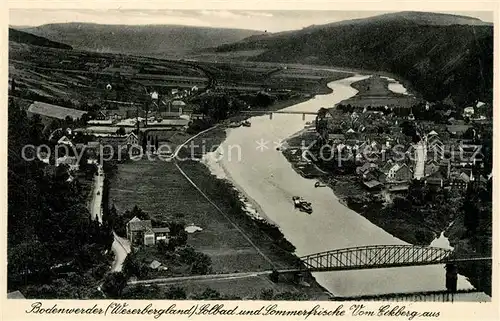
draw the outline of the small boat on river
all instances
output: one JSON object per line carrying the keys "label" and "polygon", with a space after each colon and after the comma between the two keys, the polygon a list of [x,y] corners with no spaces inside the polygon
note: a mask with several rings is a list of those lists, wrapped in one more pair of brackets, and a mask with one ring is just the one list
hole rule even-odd
{"label": "small boat on river", "polygon": [[243,124],[240,122],[233,122],[229,123],[228,127],[233,128],[237,128],[241,126]]}
{"label": "small boat on river", "polygon": [[243,121],[241,124],[243,125],[241,126],[247,127],[251,127],[251,123],[247,120]]}
{"label": "small boat on river", "polygon": [[292,199],[294,203],[294,206],[297,208],[301,211],[310,214],[312,213],[312,210],[311,203],[306,201],[302,198],[298,196],[293,196]]}

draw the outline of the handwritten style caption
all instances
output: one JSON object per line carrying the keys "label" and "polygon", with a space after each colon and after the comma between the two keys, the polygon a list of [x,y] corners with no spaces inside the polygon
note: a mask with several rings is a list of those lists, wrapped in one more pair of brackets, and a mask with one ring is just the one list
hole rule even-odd
{"label": "handwritten style caption", "polygon": [[274,303],[266,305],[263,305],[256,309],[250,309],[242,308],[238,305],[234,305],[215,303],[203,303],[182,307],[174,304],[164,307],[150,303],[142,306],[138,306],[125,302],[113,302],[106,306],[101,306],[95,303],[93,307],[83,308],[70,308],[66,307],[62,308],[55,304],[45,305],[41,302],[34,302],[25,312],[26,314],[45,315],[99,315],[110,316],[127,315],[150,316],[156,320],[163,316],[184,316],[189,318],[193,316],[235,316],[239,315],[244,316],[265,316],[302,317],[307,320],[310,317],[342,317],[346,316],[357,317],[391,317],[402,319],[412,320],[416,318],[437,318],[441,315],[439,311],[423,311],[413,310],[404,305],[383,304],[375,307],[371,306],[369,307],[363,304],[339,305],[333,308],[321,306],[317,304],[310,308],[300,309],[295,309],[283,308]]}

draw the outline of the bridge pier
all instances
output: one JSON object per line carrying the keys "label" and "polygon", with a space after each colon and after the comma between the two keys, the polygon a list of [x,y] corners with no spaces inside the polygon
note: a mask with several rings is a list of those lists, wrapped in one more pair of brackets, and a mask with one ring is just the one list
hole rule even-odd
{"label": "bridge pier", "polygon": [[273,113],[270,113],[269,115],[269,119],[272,120],[273,118]]}
{"label": "bridge pier", "polygon": [[302,120],[305,121],[305,117],[306,115],[304,112],[302,115]]}
{"label": "bridge pier", "polygon": [[297,272],[293,273],[293,281],[298,284],[302,283],[304,280],[304,276],[302,272]]}
{"label": "bridge pier", "polygon": [[457,283],[458,277],[457,268],[456,264],[450,263],[449,263],[445,265],[446,273],[446,287],[448,291],[453,293],[458,291],[457,290]]}

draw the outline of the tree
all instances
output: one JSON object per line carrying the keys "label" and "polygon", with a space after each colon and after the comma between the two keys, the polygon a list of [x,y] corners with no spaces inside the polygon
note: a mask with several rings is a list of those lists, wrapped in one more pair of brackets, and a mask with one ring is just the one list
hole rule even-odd
{"label": "tree", "polygon": [[128,277],[137,276],[135,277],[142,278],[148,275],[148,269],[146,265],[139,261],[138,261],[136,252],[132,252],[127,255],[123,264],[123,273]]}
{"label": "tree", "polygon": [[197,253],[197,254],[193,263],[192,262],[191,273],[197,275],[205,275],[210,273],[211,271],[211,260],[209,256],[203,253]]}
{"label": "tree", "polygon": [[277,283],[279,280],[279,273],[275,270],[274,269],[270,275],[270,278],[272,282]]}
{"label": "tree", "polygon": [[62,181],[66,181],[69,178],[70,174],[70,169],[69,165],[65,164],[60,164],[56,169],[56,178]]}
{"label": "tree", "polygon": [[179,247],[186,245],[187,243],[188,234],[185,230],[185,224],[180,222],[171,222],[169,223],[170,235],[170,239],[168,244],[169,250],[174,250]]}
{"label": "tree", "polygon": [[[86,204],[86,198],[79,184],[66,182],[68,168],[64,165],[52,171],[53,165],[47,165],[37,160],[28,161],[21,156],[21,147],[38,142],[47,143],[45,137],[40,134],[40,121],[35,117],[30,120],[26,117],[26,113],[20,109],[10,100],[9,108],[8,145],[9,149],[8,158],[8,280],[9,289],[32,285],[40,288],[47,292],[47,296],[56,295],[60,298],[70,295],[67,291],[57,293],[57,283],[53,285],[55,274],[62,270],[70,269],[76,273],[66,276],[65,280],[84,278],[87,274],[92,275],[91,271],[85,270],[95,264],[101,264],[104,251],[109,249],[112,241],[111,230],[106,225],[100,226],[89,219],[89,214]],[[83,282],[78,282],[77,287],[88,285]],[[55,170],[59,176],[54,175]]]}
{"label": "tree", "polygon": [[137,299],[142,300],[147,299],[151,300],[153,299],[157,299],[162,296],[161,295],[162,291],[160,287],[158,285],[154,284],[150,286],[146,287],[140,284],[135,286],[127,287],[127,290],[123,292],[122,298],[125,299]]}
{"label": "tree", "polygon": [[255,106],[262,107],[267,107],[275,102],[275,97],[272,96],[267,93],[263,92],[260,92],[255,96],[253,105]]}
{"label": "tree", "polygon": [[127,283],[127,278],[124,273],[120,272],[112,272],[106,276],[103,284],[102,285],[102,290],[108,295],[113,298],[118,298],[121,296],[123,289],[126,287]]}
{"label": "tree", "polygon": [[117,135],[121,135],[122,136],[126,135],[126,131],[124,127],[119,127],[119,128],[116,132]]}
{"label": "tree", "polygon": [[157,252],[162,253],[162,254],[167,252],[171,250],[168,243],[164,240],[161,240],[156,243]]}
{"label": "tree", "polygon": [[66,116],[65,119],[65,123],[68,127],[69,126],[73,124],[73,118],[70,116]]}
{"label": "tree", "polygon": [[201,293],[195,294],[192,299],[197,300],[219,300],[222,298],[221,294],[217,291],[213,289],[209,288],[207,288]]}
{"label": "tree", "polygon": [[188,298],[184,289],[179,287],[172,287],[165,291],[163,299],[180,300]]}
{"label": "tree", "polygon": [[262,290],[259,296],[259,299],[262,300],[273,300],[274,296],[274,291],[271,289],[264,289],[266,290]]}
{"label": "tree", "polygon": [[273,297],[273,300],[288,301],[296,301],[307,300],[307,298],[305,294],[304,293],[296,292],[285,291],[277,294]]}
{"label": "tree", "polygon": [[29,139],[35,146],[41,144],[45,141],[44,140],[43,130],[45,126],[42,123],[42,121],[40,115],[36,114],[31,117],[29,124]]}

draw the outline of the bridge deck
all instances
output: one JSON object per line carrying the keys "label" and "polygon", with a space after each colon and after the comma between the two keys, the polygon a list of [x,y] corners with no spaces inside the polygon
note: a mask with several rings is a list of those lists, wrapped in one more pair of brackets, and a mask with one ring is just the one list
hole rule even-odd
{"label": "bridge deck", "polygon": [[367,246],[349,248],[322,252],[300,258],[304,264],[304,269],[314,272],[368,269],[398,267],[428,265],[491,260],[491,257],[456,257],[451,250],[433,247],[427,247],[408,245],[373,245]]}

